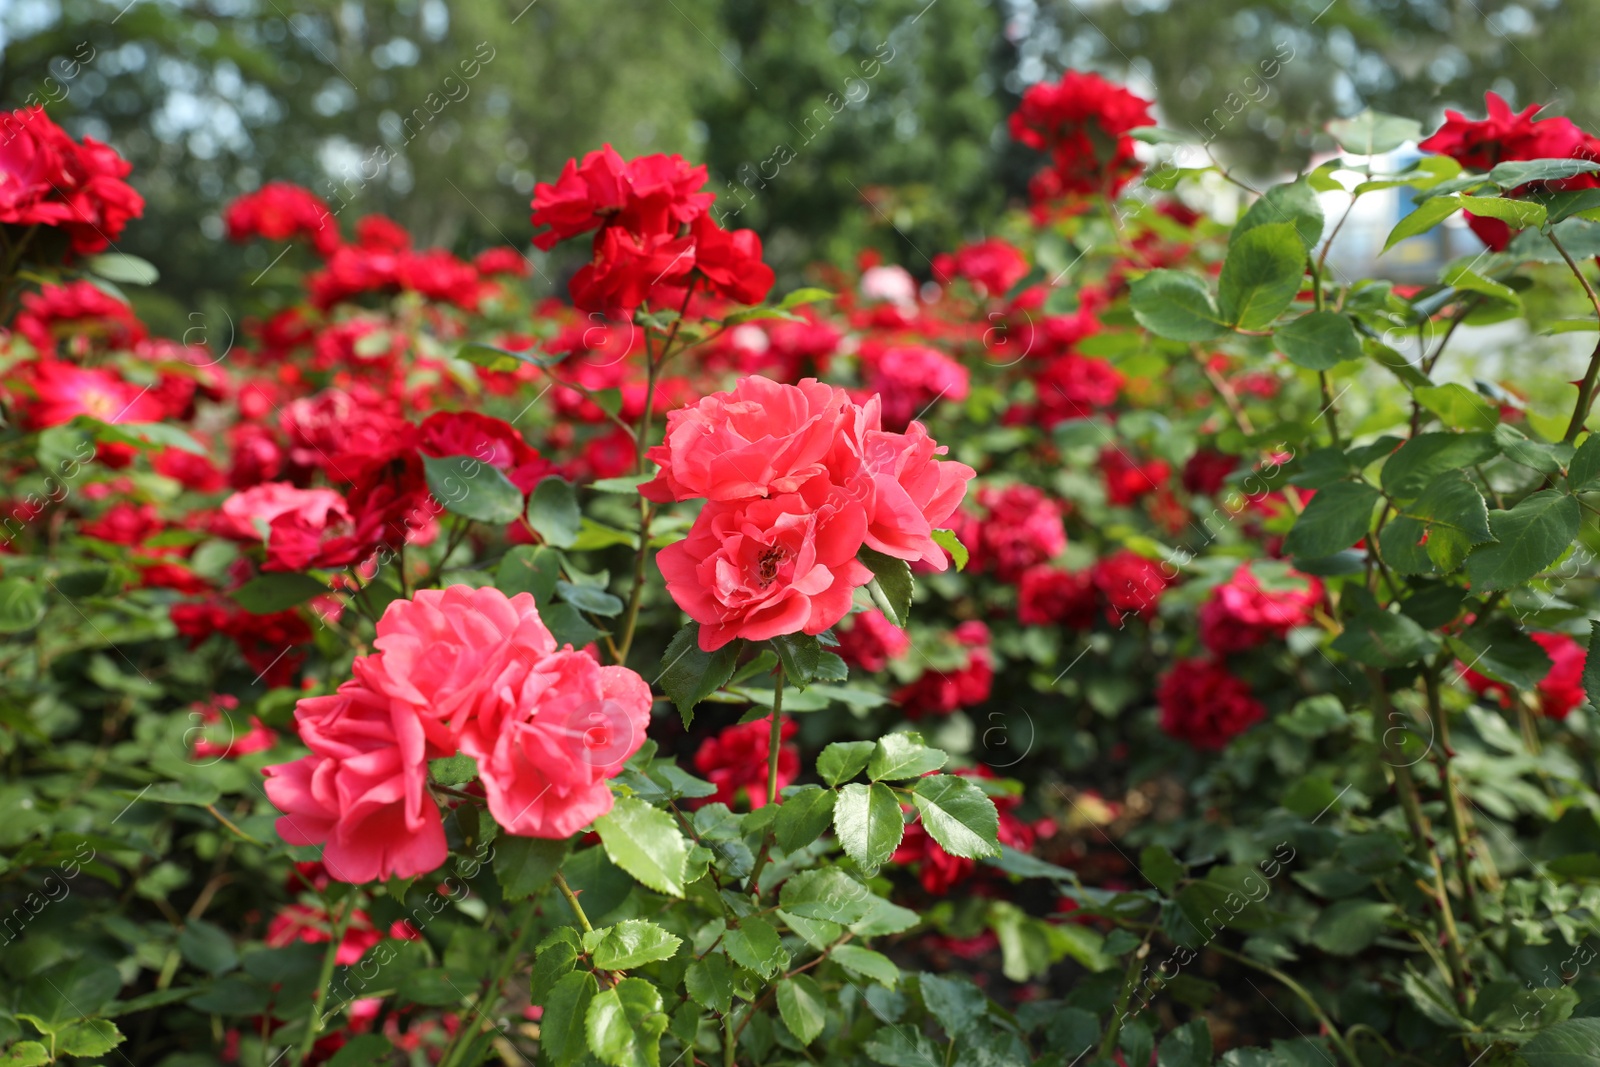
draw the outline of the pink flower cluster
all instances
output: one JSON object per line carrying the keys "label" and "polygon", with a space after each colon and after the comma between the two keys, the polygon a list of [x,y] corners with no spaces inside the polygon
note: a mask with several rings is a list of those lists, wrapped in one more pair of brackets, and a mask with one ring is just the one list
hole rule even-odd
{"label": "pink flower cluster", "polygon": [[447,850],[440,810],[428,787],[428,760],[464,754],[475,758],[490,813],[507,833],[564,839],[610,810],[613,800],[606,782],[643,743],[652,699],[646,681],[625,667],[602,667],[587,653],[556,645],[528,593],[509,598],[496,589],[453,586],[393,602],[377,624],[376,653],[356,659],[353,678],[332,695],[304,698],[296,708],[296,726],[312,754],[268,769],[267,796],[285,813],[276,826],[284,840],[297,845],[325,844],[323,858],[334,878],[354,883],[425,874],[443,864]]}
{"label": "pink flower cluster", "polygon": [[948,557],[931,535],[955,513],[975,472],[964,464],[936,459],[945,452],[916,421],[902,433],[884,430],[877,397],[857,406],[843,390],[808,378],[793,386],[750,375],[734,387],[669,414],[663,443],[647,453],[662,469],[639,492],[656,503],[702,498],[708,501],[685,539],[662,550],[656,559],[672,597],[700,625],[699,645],[710,652],[737,638],[760,640],[793,633],[820,634],[849,612],[855,589],[870,581],[873,573],[856,558],[863,545],[887,555],[944,571]]}

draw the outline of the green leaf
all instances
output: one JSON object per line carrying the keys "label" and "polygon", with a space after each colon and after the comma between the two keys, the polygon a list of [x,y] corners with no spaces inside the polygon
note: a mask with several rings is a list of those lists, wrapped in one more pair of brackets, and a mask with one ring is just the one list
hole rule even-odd
{"label": "green leaf", "polygon": [[1541,490],[1530,495],[1508,511],[1497,510],[1490,513],[1489,523],[1495,542],[1476,549],[1466,560],[1466,570],[1475,592],[1487,592],[1519,585],[1533,578],[1567,551],[1577,539],[1582,513],[1576,498],[1555,490]]}
{"label": "green leaf", "polygon": [[559,580],[556,584],[556,594],[559,599],[571,605],[580,611],[603,617],[615,617],[623,611],[624,605],[621,599],[599,588],[589,585],[581,585]]}
{"label": "green leaf", "polygon": [[105,1019],[94,1019],[84,1021],[68,1027],[56,1035],[55,1047],[57,1053],[81,1057],[97,1057],[111,1051],[126,1039],[113,1023]]}
{"label": "green leaf", "polygon": [[776,998],[780,1014],[786,1028],[803,1044],[809,1044],[823,1031],[827,1017],[827,1003],[821,988],[809,975],[798,975],[793,978],[781,980],[776,987]]}
{"label": "green leaf", "polygon": [[1488,172],[1488,179],[1501,188],[1509,190],[1536,181],[1553,181],[1573,177],[1579,174],[1600,171],[1600,165],[1590,160],[1558,158],[1503,162],[1496,165]]}
{"label": "green leaf", "polygon": [[582,525],[582,517],[572,485],[558,477],[552,476],[542,479],[529,498],[527,509],[527,522],[546,544],[559,548],[569,547],[575,542]]}
{"label": "green leaf", "polygon": [[1495,218],[1505,222],[1514,229],[1542,226],[1546,222],[1547,214],[1545,206],[1535,201],[1499,197],[1469,196],[1461,199],[1461,207],[1475,216]]}
{"label": "green leaf", "polygon": [[1529,1067],[1600,1067],[1600,1017],[1583,1017],[1565,1020],[1541,1032],[1517,1051]]}
{"label": "green leaf", "polygon": [[1211,1067],[1213,1060],[1213,1042],[1207,1019],[1199,1017],[1171,1031],[1162,1039],[1158,1053],[1158,1067]]}
{"label": "green leaf", "polygon": [[541,616],[545,625],[555,639],[557,645],[568,645],[581,649],[601,635],[602,631],[590,624],[572,605],[563,602],[541,606]]}
{"label": "green leaf", "polygon": [[1353,117],[1329,122],[1326,129],[1345,151],[1360,155],[1379,155],[1392,151],[1408,141],[1420,141],[1422,134],[1421,124],[1412,119],[1367,109]]}
{"label": "green leaf", "polygon": [[1459,290],[1478,293],[1515,306],[1519,311],[1522,306],[1521,298],[1514,289],[1497,281],[1488,278],[1463,266],[1451,267],[1444,272],[1442,279],[1445,283]]}
{"label": "green leaf", "polygon": [[1205,283],[1193,275],[1178,271],[1161,269],[1155,270],[1132,282],[1130,288],[1130,306],[1138,324],[1160,337],[1183,342],[1202,342],[1215,339],[1227,333],[1225,321],[1216,306]]}
{"label": "green leaf", "polygon": [[1382,610],[1374,606],[1357,612],[1348,622],[1345,629],[1330,643],[1330,648],[1366,665],[1382,668],[1399,667],[1415,662],[1436,649],[1439,639],[1407,615]]}
{"label": "green leaf", "polygon": [[558,1067],[566,1067],[577,1062],[588,1051],[585,1036],[587,1014],[598,992],[598,984],[594,975],[586,971],[574,971],[557,982],[544,1002],[540,1036],[541,1051]]}
{"label": "green leaf", "polygon": [[1486,399],[1456,382],[1442,385],[1421,387],[1414,390],[1414,397],[1422,406],[1435,413],[1447,426],[1470,430],[1492,430],[1499,421],[1497,408]]}
{"label": "green leaf", "polygon": [[1600,434],[1590,434],[1577,449],[1568,465],[1567,474],[1569,490],[1576,492],[1600,487]]}
{"label": "green leaf", "polygon": [[935,543],[949,552],[958,572],[964,571],[969,559],[969,551],[953,530],[938,528],[933,531],[932,538]]}
{"label": "green leaf", "polygon": [[793,852],[814,842],[831,825],[836,798],[835,791],[807,784],[785,794],[774,824],[776,843],[786,852]]}
{"label": "green leaf", "polygon": [[736,640],[711,653],[704,652],[699,645],[699,623],[692,622],[676,633],[662,656],[662,670],[656,682],[677,707],[686,728],[692,724],[695,706],[727,683],[732,676],[743,644]]}
{"label": "green leaf", "polygon": [[692,999],[703,1008],[723,1014],[730,1010],[733,994],[733,968],[726,957],[720,954],[709,954],[705,958],[690,964],[685,976],[685,988]]}
{"label": "green leaf", "polygon": [[1473,466],[1491,459],[1498,452],[1493,436],[1483,433],[1436,432],[1420,434],[1405,443],[1386,460],[1380,476],[1381,486],[1391,497],[1402,500],[1413,499],[1441,473]]}
{"label": "green leaf", "polygon": [[611,811],[595,820],[594,827],[599,834],[607,856],[617,865],[647,887],[673,897],[684,897],[684,882],[689,846],[672,815],[635,798],[626,797],[617,799]]}
{"label": "green leaf", "polygon": [[422,459],[430,492],[438,502],[451,512],[465,518],[498,526],[514,522],[521,516],[523,508],[523,493],[498,469],[470,456],[433,457],[423,454]]}
{"label": "green leaf", "polygon": [[1164,893],[1171,894],[1180,880],[1187,874],[1187,867],[1175,857],[1170,849],[1163,845],[1150,845],[1141,850],[1138,868],[1150,882]]}
{"label": "green leaf", "polygon": [[956,775],[936,775],[918,780],[913,789],[912,799],[926,830],[944,850],[954,856],[976,858],[998,855],[998,814],[994,804],[972,780]]}
{"label": "green leaf", "polygon": [[597,1059],[611,1067],[660,1067],[660,1040],[670,1021],[664,1012],[661,995],[654,985],[643,979],[631,977],[620,980],[615,987],[601,992],[589,1003],[585,1018],[585,1029],[589,1049]]}
{"label": "green leaf", "polygon": [[1259,225],[1236,238],[1230,245],[1218,282],[1218,305],[1224,321],[1239,329],[1257,330],[1269,327],[1294,300],[1300,289],[1305,273],[1306,250],[1293,223],[1279,222]]}
{"label": "green leaf", "polygon": [[1460,470],[1444,472],[1434,479],[1415,500],[1401,509],[1403,515],[1429,524],[1431,528],[1446,527],[1458,531],[1474,546],[1490,540],[1487,505],[1480,491]]}
{"label": "green leaf", "polygon": [[221,974],[238,967],[239,957],[230,935],[220,927],[202,920],[194,919],[187,922],[178,937],[177,943],[180,953],[187,962],[213,975]]}
{"label": "green leaf", "polygon": [[42,1067],[52,1062],[52,1056],[42,1043],[34,1041],[21,1041],[10,1046],[0,1058],[0,1067]]}
{"label": "green leaf", "polygon": [[1274,346],[1296,365],[1314,370],[1328,370],[1342,362],[1362,358],[1363,350],[1349,317],[1333,311],[1311,311],[1274,332]]}
{"label": "green leaf", "polygon": [[638,487],[648,481],[652,480],[653,475],[645,474],[599,479],[586,484],[588,489],[595,491],[627,496],[636,496],[638,492]]}
{"label": "green leaf", "polygon": [[1461,197],[1454,196],[1438,196],[1422,202],[1394,226],[1385,242],[1383,250],[1385,252],[1404,239],[1426,232],[1455,213],[1462,205]]}
{"label": "green leaf", "polygon": [[834,299],[836,294],[828,290],[814,287],[806,287],[791,291],[777,305],[780,310],[789,310],[798,306]]}
{"label": "green leaf", "polygon": [[1532,691],[1548,674],[1552,665],[1549,655],[1512,620],[1501,616],[1492,616],[1487,620],[1481,620],[1457,635],[1447,638],[1447,643],[1461,662],[1477,672],[1520,689]]}
{"label": "green leaf", "polygon": [[863,545],[857,556],[875,575],[868,587],[870,595],[890,621],[903,629],[909,625],[909,613],[914,587],[912,573],[907,562],[884,554]]}
{"label": "green leaf", "polygon": [[789,634],[771,638],[770,643],[784,669],[784,681],[803,690],[815,681],[822,651],[819,639],[815,635],[799,634]]}
{"label": "green leaf", "polygon": [[878,982],[887,988],[894,989],[900,979],[900,969],[887,957],[879,953],[857,945],[847,944],[835,947],[829,955],[834,961],[854,973]]}
{"label": "green leaf", "polygon": [[272,614],[290,609],[318,596],[327,594],[330,589],[323,583],[304,574],[285,573],[259,576],[229,593],[229,597],[251,614]]}
{"label": "green leaf", "polygon": [[728,929],[724,935],[724,946],[729,957],[741,966],[765,978],[769,978],[790,963],[789,953],[783,948],[779,934],[772,924],[756,916],[748,916],[740,920],[737,927]]}
{"label": "green leaf", "polygon": [[817,773],[829,786],[837,786],[860,774],[876,751],[877,743],[869,741],[835,742],[826,746],[819,755],[817,761]]}
{"label": "green leaf", "polygon": [[841,787],[834,814],[835,832],[847,854],[867,873],[873,873],[887,862],[900,843],[904,830],[904,820],[896,796],[887,786],[877,783],[870,786],[854,783]]}
{"label": "green leaf", "polygon": [[0,579],[0,633],[20,633],[30,630],[42,620],[46,612],[43,596],[32,581],[17,577]]}
{"label": "green leaf", "polygon": [[873,913],[874,909],[888,902],[873,896],[867,888],[837,867],[825,867],[801,872],[785,881],[780,891],[780,904],[785,911],[803,918],[826,919],[845,924],[857,923]]}
{"label": "green leaf", "polygon": [[524,365],[541,365],[539,360],[532,351],[514,352],[479,342],[469,342],[462,344],[456,351],[453,357],[496,372],[512,372]]}
{"label": "green leaf", "polygon": [[1324,909],[1312,926],[1309,936],[1311,943],[1322,950],[1338,956],[1351,956],[1363,950],[1382,933],[1388,919],[1396,910],[1394,905],[1385,902],[1366,900],[1340,900]]}
{"label": "green leaf", "polygon": [[582,950],[581,944],[574,927],[559,927],[537,947],[535,961],[530,980],[530,1003],[541,1004],[547,999],[558,982],[572,973]]}
{"label": "green leaf", "polygon": [[159,279],[159,272],[156,267],[140,257],[122,253],[103,253],[86,257],[82,262],[83,269],[115,283],[140,286],[155,285]]}
{"label": "green leaf", "polygon": [[668,959],[675,955],[682,940],[659,926],[646,920],[629,919],[595,932],[602,934],[592,951],[593,961],[596,967],[607,971],[633,970],[645,964]]}
{"label": "green leaf", "polygon": [[1283,548],[1286,553],[1297,557],[1316,558],[1329,556],[1351,546],[1366,536],[1371,525],[1373,508],[1381,496],[1377,489],[1363,482],[1340,482],[1318,491],[1298,517],[1285,540]]}
{"label": "green leaf", "polygon": [[429,759],[429,779],[436,784],[452,787],[464,785],[478,778],[478,767],[475,758],[460,752],[457,756]]}
{"label": "green leaf", "polygon": [[903,733],[892,733],[879,738],[866,769],[868,777],[873,781],[896,781],[914,778],[943,767],[949,758],[945,752],[924,745],[919,735]]}
{"label": "green leaf", "polygon": [[1573,453],[1570,445],[1534,441],[1516,427],[1508,423],[1503,423],[1495,427],[1493,436],[1502,454],[1514,462],[1548,475],[1561,473],[1564,458],[1569,461]]}
{"label": "green leaf", "polygon": [[1304,179],[1272,187],[1253,203],[1235,225],[1231,237],[1232,241],[1263,224],[1278,223],[1292,224],[1307,254],[1319,242],[1325,223],[1324,215],[1316,193]]}
{"label": "green leaf", "polygon": [[879,1029],[863,1049],[872,1062],[888,1067],[940,1067],[944,1062],[945,1051],[924,1034],[898,1025],[888,1025]]}
{"label": "green leaf", "polygon": [[1365,338],[1363,342],[1363,349],[1369,359],[1388,370],[1405,385],[1413,387],[1430,385],[1431,380],[1408,359],[1405,355],[1373,338]]}
{"label": "green leaf", "polygon": [[944,977],[927,972],[919,972],[917,976],[918,989],[927,1012],[938,1022],[948,1035],[956,1037],[968,1032],[987,1014],[989,1005],[988,996],[970,980],[960,977]]}
{"label": "green leaf", "polygon": [[565,840],[547,840],[504,834],[494,842],[493,868],[504,899],[512,902],[527,899],[542,890],[553,878],[567,854],[569,843]]}

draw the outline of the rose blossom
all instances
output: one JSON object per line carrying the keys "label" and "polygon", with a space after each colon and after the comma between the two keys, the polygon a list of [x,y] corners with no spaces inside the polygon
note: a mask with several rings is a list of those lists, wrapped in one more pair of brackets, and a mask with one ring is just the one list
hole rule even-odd
{"label": "rose blossom", "polygon": [[946,551],[932,540],[932,531],[947,524],[965,496],[969,484],[977,472],[963,463],[935,459],[948,449],[937,445],[920,423],[912,422],[903,435],[878,429],[877,408],[875,399],[863,408],[844,446],[830,458],[830,466],[843,474],[842,483],[863,502],[869,520],[864,543],[881,553],[909,561],[925,563],[931,570],[945,571],[949,564]]}
{"label": "rose blossom", "polygon": [[1228,582],[1215,588],[1199,614],[1201,640],[1209,650],[1218,655],[1240,652],[1256,647],[1272,639],[1281,639],[1291,629],[1308,623],[1321,596],[1321,583],[1314,577],[1296,575],[1304,584],[1291,589],[1263,589],[1247,563],[1242,564]]}
{"label": "rose blossom", "polygon": [[1161,681],[1157,695],[1161,711],[1160,726],[1163,731],[1202,750],[1219,751],[1234,737],[1265,717],[1266,711],[1246,682],[1231,675],[1222,664],[1203,658],[1178,660]]}
{"label": "rose blossom", "polygon": [[[715,795],[691,802],[695,807],[718,802],[733,807],[743,795],[751,809],[763,807],[770,801],[767,795],[767,766],[771,729],[770,718],[725,727],[720,733],[703,741],[694,756],[694,768],[718,788]],[[798,776],[800,765],[798,746],[784,743],[780,746],[777,781],[780,792]],[[797,723],[785,716],[780,726],[781,740],[787,742],[798,730]]]}
{"label": "rose blossom", "polygon": [[855,558],[866,532],[866,514],[860,504],[824,478],[813,478],[797,491],[762,500],[708,503],[685,539],[661,550],[656,560],[672,597],[687,614],[701,624],[699,639],[701,649],[712,652],[736,638],[759,640],[799,632],[816,635],[840,620],[850,609],[854,590],[872,580],[872,572]]}
{"label": "rose blossom", "polygon": [[669,413],[663,443],[651,448],[646,455],[662,467],[653,480],[639,487],[642,495],[657,503],[701,497],[714,501],[730,501],[781,493],[793,493],[807,480],[828,472],[823,462],[835,443],[851,403],[843,390],[809,379],[787,386],[756,375],[741,379],[731,391],[702,398],[696,405]]}

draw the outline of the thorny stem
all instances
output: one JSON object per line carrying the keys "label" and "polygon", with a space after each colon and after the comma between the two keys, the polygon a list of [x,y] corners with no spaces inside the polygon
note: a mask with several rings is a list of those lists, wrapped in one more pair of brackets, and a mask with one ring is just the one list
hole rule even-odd
{"label": "thorny stem", "polygon": [[580,925],[585,932],[592,932],[592,926],[585,913],[576,895],[571,889],[566,880],[563,873],[558,870],[554,876],[554,883],[573,911]]}
{"label": "thorny stem", "polygon": [[[1449,977],[1459,1003],[1470,1007],[1472,977],[1464,955],[1449,896],[1445,888],[1442,868],[1432,842],[1432,834],[1422,809],[1416,782],[1404,753],[1388,739],[1392,729],[1385,728],[1382,736],[1384,745],[1389,753],[1402,806],[1413,841],[1414,858],[1431,866],[1434,876],[1433,894],[1438,905],[1444,930],[1446,954],[1452,972]],[[1366,671],[1371,688],[1375,715],[1383,724],[1391,721],[1395,715],[1381,672],[1369,666]]]}
{"label": "thorny stem", "polygon": [[1438,670],[1437,666],[1424,673],[1424,682],[1430,715],[1433,719],[1435,734],[1439,744],[1441,778],[1445,788],[1448,820],[1455,845],[1457,873],[1462,885],[1462,891],[1475,925],[1481,929],[1485,926],[1480,902],[1474,883],[1469,874],[1469,838],[1462,806],[1462,800],[1454,775],[1453,762],[1454,752],[1450,741],[1448,717],[1441,703]]}
{"label": "thorny stem", "polygon": [[[1578,385],[1579,393],[1572,415],[1563,437],[1563,443],[1571,443],[1583,428],[1593,403],[1597,376],[1600,376],[1600,343],[1591,355],[1584,375]],[[1572,274],[1577,278],[1596,313],[1597,319],[1600,319],[1600,297],[1575,261],[1552,231],[1547,237],[1566,263]]]}

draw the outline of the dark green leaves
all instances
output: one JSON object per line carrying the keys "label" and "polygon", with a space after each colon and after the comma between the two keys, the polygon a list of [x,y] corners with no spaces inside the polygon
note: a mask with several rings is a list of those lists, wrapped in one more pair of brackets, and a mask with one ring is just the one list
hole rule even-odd
{"label": "dark green leaves", "polygon": [[1231,243],[1218,282],[1218,306],[1224,321],[1238,329],[1257,330],[1268,328],[1294,299],[1300,288],[1305,271],[1306,249],[1293,223],[1275,222],[1260,225],[1240,235]]}
{"label": "dark green leaves", "polygon": [[1274,346],[1298,366],[1314,370],[1327,370],[1342,362],[1361,358],[1363,354],[1361,345],[1350,319],[1345,315],[1330,311],[1311,311],[1276,331],[1274,335]]}
{"label": "dark green leaves", "polygon": [[1345,900],[1334,903],[1321,913],[1313,925],[1309,936],[1313,945],[1336,956],[1350,956],[1362,951],[1382,932],[1389,917],[1395,910],[1395,906],[1381,901],[1361,900]]}
{"label": "dark green leaves", "polygon": [[1490,591],[1507,588],[1528,581],[1560,557],[1576,540],[1581,522],[1581,510],[1575,497],[1553,490],[1542,490],[1532,494],[1508,511],[1497,510],[1489,514],[1489,525],[1496,542],[1479,547],[1466,560],[1467,575],[1476,591]]}
{"label": "dark green leaves", "polygon": [[868,776],[872,781],[894,781],[915,778],[943,767],[948,758],[945,752],[925,746],[917,735],[894,733],[882,737],[876,744],[866,768]]}
{"label": "dark green leaves", "polygon": [[1405,443],[1385,462],[1380,479],[1383,489],[1392,497],[1402,500],[1414,498],[1439,474],[1476,465],[1492,458],[1497,450],[1493,437],[1485,433],[1459,433],[1437,432],[1420,434]]}
{"label": "dark green leaves", "polygon": [[871,785],[849,784],[841,787],[834,813],[835,832],[846,852],[865,872],[872,873],[886,863],[900,842],[904,832],[904,821],[899,803],[894,794],[886,785],[876,783]]}
{"label": "dark green leaves", "polygon": [[1591,630],[1586,649],[1586,656],[1583,674],[1584,689],[1592,707],[1600,709],[1600,621],[1590,621]]}
{"label": "dark green leaves", "polygon": [[46,611],[43,598],[35,584],[27,579],[13,577],[0,580],[0,633],[20,633],[31,629],[43,619]]}
{"label": "dark green leaves", "polygon": [[271,614],[287,610],[315,597],[325,594],[330,590],[322,582],[302,574],[286,573],[261,576],[251,580],[228,595],[246,611],[256,614]]}
{"label": "dark green leaves", "polygon": [[525,900],[539,891],[553,878],[567,852],[567,842],[507,835],[503,835],[494,842],[494,872],[501,886],[503,898],[508,901]]}
{"label": "dark green leaves", "polygon": [[784,680],[802,690],[816,680],[822,653],[820,642],[816,636],[798,633],[772,638],[770,642],[784,669]]}
{"label": "dark green leaves", "polygon": [[582,525],[582,516],[577,504],[573,487],[562,479],[552,476],[544,479],[536,486],[528,501],[527,522],[546,544],[559,548],[567,548],[575,543]]}
{"label": "dark green leaves", "polygon": [[1130,303],[1135,318],[1141,326],[1160,337],[1183,342],[1202,342],[1212,340],[1227,332],[1226,324],[1203,281],[1192,275],[1174,270],[1155,270],[1134,281],[1130,288]]}
{"label": "dark green leaves", "polygon": [[557,1067],[568,1067],[587,1053],[585,1026],[587,1013],[598,991],[598,982],[594,976],[586,971],[574,971],[559,980],[544,1000],[540,1039],[541,1049]]}
{"label": "dark green leaves", "polygon": [[740,920],[738,927],[727,930],[724,936],[724,945],[730,958],[741,966],[765,978],[770,977],[789,964],[790,955],[783,947],[777,930],[762,918],[750,916]]}
{"label": "dark green leaves", "polygon": [[868,587],[872,599],[891,621],[904,629],[908,624],[914,584],[909,565],[906,561],[885,555],[863,545],[857,556],[873,573],[875,577]]}
{"label": "dark green leaves", "polygon": [[1449,471],[1435,478],[1414,501],[1401,510],[1404,516],[1426,524],[1429,533],[1424,550],[1441,573],[1452,573],[1459,567],[1473,547],[1490,540],[1487,505],[1479,490],[1459,471]]}
{"label": "dark green leaves", "polygon": [[1600,1017],[1583,1017],[1565,1020],[1540,1033],[1518,1050],[1520,1057],[1531,1067],[1600,1067]]}
{"label": "dark green leaves", "polygon": [[1271,187],[1252,204],[1236,224],[1231,237],[1236,242],[1240,236],[1262,225],[1276,223],[1291,223],[1307,254],[1319,242],[1324,226],[1325,218],[1316,194],[1307,181],[1302,180]]}
{"label": "dark green leaves", "polygon": [[500,470],[469,456],[434,457],[423,454],[422,458],[429,488],[436,500],[451,512],[466,518],[496,525],[503,525],[516,521],[523,513],[523,494]]}
{"label": "dark green leaves", "polygon": [[1588,490],[1600,486],[1600,434],[1590,434],[1578,448],[1568,464],[1567,472],[1569,488],[1575,492]]}
{"label": "dark green leaves", "polygon": [[969,779],[955,775],[936,775],[921,779],[915,784],[912,799],[925,828],[938,844],[953,856],[976,858],[998,855],[998,814],[993,802]]}
{"label": "dark green leaves", "polygon": [[785,796],[774,823],[776,844],[789,853],[808,845],[826,831],[832,820],[837,794],[831,789],[826,789],[813,785],[802,786]]}
{"label": "dark green leaves", "polygon": [[776,988],[776,998],[781,1018],[788,1029],[803,1044],[809,1044],[821,1033],[826,1023],[827,1003],[821,988],[808,974],[780,980]]}
{"label": "dark green leaves", "polygon": [[1366,536],[1371,523],[1373,508],[1380,498],[1378,490],[1364,483],[1340,482],[1318,491],[1297,519],[1284,544],[1284,550],[1293,556],[1311,558],[1329,556],[1351,546]]}
{"label": "dark green leaves", "polygon": [[711,653],[704,652],[699,645],[699,623],[692,622],[677,632],[662,656],[662,670],[657,682],[678,709],[686,727],[692,724],[694,707],[729,681],[733,674],[742,642],[736,640]]}

